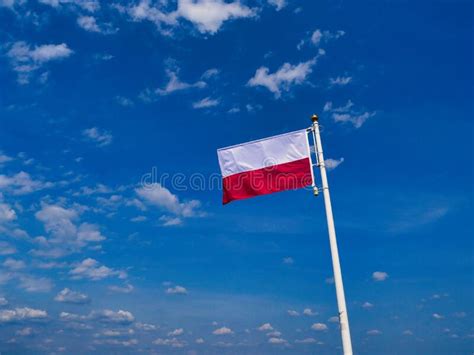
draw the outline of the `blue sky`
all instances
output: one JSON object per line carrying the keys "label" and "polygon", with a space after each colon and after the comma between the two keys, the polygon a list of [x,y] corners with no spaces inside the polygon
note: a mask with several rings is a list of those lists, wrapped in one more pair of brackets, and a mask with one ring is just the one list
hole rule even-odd
{"label": "blue sky", "polygon": [[[96,0],[0,0],[0,353],[161,353],[194,354],[333,354],[340,351],[340,334],[333,317],[337,314],[323,199],[306,190],[284,192],[222,206],[219,187],[207,183],[218,177],[217,148],[308,127],[310,114],[319,113],[331,188],[354,351],[363,354],[469,354],[474,350],[472,222],[473,203],[472,178],[472,3],[468,1],[382,1],[372,2],[269,0],[232,2],[220,0],[136,1],[100,2]],[[203,178],[205,187],[193,186]],[[153,183],[147,190],[142,182]]]}

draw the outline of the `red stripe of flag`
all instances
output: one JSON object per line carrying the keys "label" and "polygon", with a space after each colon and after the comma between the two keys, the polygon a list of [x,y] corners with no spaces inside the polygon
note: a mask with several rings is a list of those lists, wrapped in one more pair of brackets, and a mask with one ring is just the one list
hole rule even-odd
{"label": "red stripe of flag", "polygon": [[312,177],[309,157],[287,163],[275,165],[260,169],[243,172],[224,177],[223,182],[223,205],[235,200],[239,200],[276,192],[301,188],[308,186],[312,184]]}

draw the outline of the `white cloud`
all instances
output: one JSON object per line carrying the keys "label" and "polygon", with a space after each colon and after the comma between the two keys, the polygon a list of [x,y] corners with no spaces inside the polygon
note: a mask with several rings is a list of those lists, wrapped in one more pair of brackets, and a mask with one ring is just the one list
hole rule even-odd
{"label": "white cloud", "polygon": [[291,257],[284,257],[282,261],[284,264],[291,265],[294,263],[294,259]]}
{"label": "white cloud", "polygon": [[408,336],[412,336],[413,334],[414,333],[410,330],[406,330],[402,332],[402,334]]}
{"label": "white cloud", "polygon": [[72,313],[64,312],[60,312],[60,320],[67,322],[75,322],[98,321],[104,323],[116,324],[127,325],[133,323],[135,320],[135,318],[131,312],[122,310],[115,311],[107,309],[99,311],[92,311],[86,315],[80,315]]}
{"label": "white cloud", "polygon": [[224,326],[224,327],[219,328],[214,330],[212,333],[212,334],[217,335],[224,335],[233,334],[233,331],[229,328]]}
{"label": "white cloud", "polygon": [[176,338],[172,338],[168,339],[157,338],[157,339],[153,341],[153,344],[158,345],[169,346],[175,348],[183,348],[187,343]]}
{"label": "white cloud", "polygon": [[[167,13],[163,12],[157,7],[150,5],[150,0],[140,0],[140,3],[127,7],[119,5],[114,7],[121,12],[126,13],[136,22],[147,20],[154,23],[160,30],[163,24],[170,25],[176,24],[177,15],[175,12]],[[163,33],[167,33],[166,31]]]}
{"label": "white cloud", "polygon": [[348,84],[352,81],[352,77],[348,76],[337,76],[339,77],[329,79],[331,87],[332,86],[344,86]]}
{"label": "white cloud", "polygon": [[210,68],[203,73],[201,77],[203,79],[209,79],[218,76],[220,72],[220,70],[216,68]]}
{"label": "white cloud", "polygon": [[380,330],[376,329],[371,329],[373,330],[369,330],[365,333],[368,335],[374,336],[376,335],[380,335],[383,333]]}
{"label": "white cloud", "polygon": [[266,323],[262,324],[260,327],[256,328],[260,331],[269,331],[273,330],[273,328],[270,323]]}
{"label": "white cloud", "polygon": [[312,34],[310,40],[313,45],[318,46],[324,41],[328,42],[327,41],[340,38],[341,37],[345,34],[345,32],[341,30],[335,32],[331,32],[326,30],[324,31],[319,30],[321,29],[316,29]]}
{"label": "white cloud", "polygon": [[323,110],[325,112],[348,113],[351,110],[354,105],[354,103],[350,100],[348,100],[346,104],[342,106],[338,107],[334,107],[332,102],[330,101],[325,103]]}
{"label": "white cloud", "polygon": [[92,128],[85,129],[82,131],[82,135],[87,139],[93,142],[98,146],[101,147],[106,146],[112,143],[113,137],[110,132],[103,130],[100,129],[96,127],[92,127]]}
{"label": "white cloud", "polygon": [[61,262],[57,262],[51,261],[53,262],[39,262],[35,263],[35,267],[37,267],[40,269],[48,270],[58,268],[63,268],[67,267],[67,263]]}
{"label": "white cloud", "polygon": [[82,261],[75,266],[69,273],[73,279],[87,279],[95,281],[110,277],[116,276],[122,279],[126,278],[126,273],[122,271],[115,270],[104,265],[100,265],[98,261],[91,258],[87,258]]}
{"label": "white cloud", "polygon": [[186,217],[198,217],[204,215],[198,210],[202,203],[196,200],[192,200],[184,202],[180,202],[178,197],[165,188],[158,183],[154,183],[147,186],[135,189],[136,194],[149,204],[157,207],[170,213],[172,213],[177,216]]}
{"label": "white cloud", "polygon": [[63,59],[68,57],[74,53],[65,43],[57,44],[47,44],[33,47],[25,41],[19,41],[12,44],[7,52],[7,56],[13,69],[18,75],[17,80],[19,84],[25,84],[29,83],[32,73],[39,69],[44,65],[49,62]]}
{"label": "white cloud", "polygon": [[16,335],[21,336],[29,336],[33,334],[34,333],[32,328],[30,327],[27,327],[20,329],[15,332]]}
{"label": "white cloud", "polygon": [[16,213],[8,204],[4,203],[0,203],[0,223],[9,222],[14,220],[17,218]]}
{"label": "white cloud", "polygon": [[134,290],[134,286],[130,284],[127,284],[123,286],[119,286],[113,285],[109,286],[108,289],[113,292],[126,294],[130,293]]}
{"label": "white cloud", "polygon": [[300,315],[299,312],[298,312],[294,310],[289,310],[287,311],[288,315],[295,317]]}
{"label": "white cloud", "polygon": [[172,331],[167,334],[169,336],[179,336],[183,334],[184,333],[184,329],[182,328],[178,328]]}
{"label": "white cloud", "polygon": [[106,239],[101,233],[98,226],[94,224],[86,223],[76,224],[79,218],[80,211],[73,208],[68,209],[58,205],[53,205],[43,204],[41,210],[35,213],[35,217],[44,224],[45,231],[50,234],[50,238],[40,237],[35,238],[35,242],[39,245],[40,250],[35,250],[34,254],[41,256],[60,257],[77,251],[92,243],[97,243]]}
{"label": "white cloud", "polygon": [[331,113],[332,119],[336,122],[347,123],[351,123],[355,128],[359,128],[370,118],[376,115],[376,112],[363,112],[357,111],[353,109],[354,104],[351,100],[347,100],[349,101],[343,106],[339,107],[334,107],[332,102],[326,102],[323,111]]}
{"label": "white cloud", "polygon": [[93,319],[95,319],[105,323],[129,324],[134,322],[135,318],[131,312],[122,310],[114,311],[107,309],[102,311],[96,311],[91,313],[90,316]]}
{"label": "white cloud", "polygon": [[8,305],[9,302],[8,301],[5,297],[0,297],[0,306],[3,306]]}
{"label": "white cloud", "polygon": [[183,220],[182,219],[178,217],[162,216],[159,218],[159,222],[160,220],[162,226],[168,227],[173,226],[178,226],[183,224]]}
{"label": "white cloud", "polygon": [[204,339],[202,338],[197,338],[195,341],[196,344],[201,344],[205,343]]}
{"label": "white cloud", "polygon": [[147,323],[136,322],[134,325],[136,328],[145,331],[153,331],[159,328],[156,325]]}
{"label": "white cloud", "polygon": [[59,315],[59,319],[62,321],[68,322],[77,321],[85,321],[89,319],[90,317],[87,315],[80,315],[72,313],[66,312],[61,312]]}
{"label": "white cloud", "polygon": [[362,308],[367,309],[373,308],[374,305],[372,303],[368,302],[365,302],[362,304]]}
{"label": "white cloud", "polygon": [[378,282],[383,281],[385,281],[389,276],[386,272],[378,271],[374,272],[373,271],[372,278],[373,280]]}
{"label": "white cloud", "polygon": [[314,323],[311,327],[312,330],[320,331],[324,331],[328,329],[327,325],[323,323]]}
{"label": "white cloud", "polygon": [[444,319],[444,316],[440,314],[436,313],[433,313],[432,316],[433,318],[438,320],[443,319]]}
{"label": "white cloud", "polygon": [[23,4],[25,0],[0,0],[0,7],[3,7],[12,8],[17,4]]}
{"label": "white cloud", "polygon": [[8,258],[3,262],[3,266],[11,270],[20,270],[25,268],[26,266],[26,265],[23,261],[14,259],[12,258]]}
{"label": "white cloud", "polygon": [[48,315],[46,311],[27,307],[17,308],[9,310],[0,310],[0,323],[4,323],[11,322],[29,320],[37,320],[46,319]]}
{"label": "white cloud", "polygon": [[115,98],[118,104],[124,107],[130,107],[134,106],[134,102],[130,99],[122,96],[116,96],[116,98]]}
{"label": "white cloud", "polygon": [[328,158],[330,159],[325,159],[325,167],[329,170],[333,170],[339,166],[340,164],[344,162],[344,158],[342,157],[339,159],[334,159]]}
{"label": "white cloud", "polygon": [[91,16],[80,16],[77,20],[77,24],[82,28],[87,31],[92,32],[96,32],[100,33],[101,31],[96,21],[95,17]]}
{"label": "white cloud", "polygon": [[117,29],[112,27],[111,23],[107,23],[99,25],[97,22],[96,18],[92,16],[81,16],[77,18],[77,23],[80,27],[89,32],[94,32],[104,34],[111,34],[115,33],[119,30]]}
{"label": "white cloud", "polygon": [[267,337],[279,337],[283,334],[279,331],[275,330],[266,334]]}
{"label": "white cloud", "polygon": [[188,293],[187,289],[182,286],[176,285],[176,286],[168,288],[166,291],[167,294],[186,294]]}
{"label": "white cloud", "polygon": [[294,86],[303,84],[312,71],[312,67],[316,64],[317,59],[316,57],[311,60],[294,65],[285,62],[276,72],[269,74],[269,68],[263,66],[256,70],[255,75],[248,81],[247,85],[252,87],[261,86],[265,87],[274,94],[275,98],[280,98],[283,91],[287,92]]}
{"label": "white cloud", "polygon": [[180,91],[192,88],[203,88],[207,86],[206,82],[202,81],[198,81],[194,83],[190,83],[182,82],[178,77],[178,70],[173,71],[169,69],[166,72],[169,80],[166,86],[162,89],[157,89],[156,92],[159,95],[167,95],[177,91]]}
{"label": "white cloud", "polygon": [[71,209],[67,209],[57,205],[46,205],[45,203],[39,211],[35,213],[35,218],[44,223],[44,227],[47,232],[53,234],[59,238],[64,239],[68,238],[72,235],[76,234],[77,229],[73,221],[78,218],[78,214],[75,210]]}
{"label": "white cloud", "polygon": [[10,157],[2,153],[4,152],[0,151],[0,165],[11,161],[14,159]]}
{"label": "white cloud", "polygon": [[131,339],[126,340],[112,339],[103,339],[97,340],[99,339],[94,340],[94,344],[104,345],[105,344],[109,345],[127,347],[131,347],[136,345],[139,343],[137,339],[133,338]]}
{"label": "white cloud", "polygon": [[83,10],[91,12],[95,12],[99,10],[100,8],[100,4],[98,0],[39,0],[40,3],[51,6],[55,8],[59,8],[63,6],[68,6],[77,7]]}
{"label": "white cloud", "polygon": [[177,12],[179,16],[193,23],[201,33],[215,34],[220,29],[224,22],[232,19],[253,17],[255,15],[255,11],[242,4],[238,1],[227,3],[221,0],[178,0],[178,8]]}
{"label": "white cloud", "polygon": [[130,221],[136,223],[138,223],[143,222],[147,220],[147,217],[143,216],[137,216],[132,218],[131,217]]}
{"label": "white cloud", "polygon": [[203,99],[193,103],[193,108],[198,109],[214,107],[218,105],[219,105],[220,101],[219,99],[213,99],[209,97],[207,97]]}
{"label": "white cloud", "polygon": [[303,314],[309,316],[314,316],[318,314],[318,313],[313,311],[313,310],[309,308],[305,308],[303,311]]}
{"label": "white cloud", "polygon": [[17,249],[11,244],[5,241],[0,241],[0,255],[8,255],[15,254],[17,251]]}
{"label": "white cloud", "polygon": [[268,343],[273,344],[285,344],[288,342],[285,339],[272,337],[268,339]]}
{"label": "white cloud", "polygon": [[163,35],[170,35],[173,29],[179,25],[179,19],[187,20],[197,27],[198,31],[204,34],[216,34],[225,22],[233,19],[254,17],[256,15],[256,11],[242,4],[238,1],[230,2],[225,2],[221,0],[178,0],[176,10],[172,11],[168,11],[166,2],[157,2],[152,5],[150,0],[141,0],[139,3],[131,6],[116,5],[114,6],[120,13],[125,13],[135,21],[151,21]]}
{"label": "white cloud", "polygon": [[64,303],[81,304],[89,303],[90,302],[90,298],[85,294],[79,292],[73,291],[68,288],[65,288],[57,294],[54,299],[55,301]]}
{"label": "white cloud", "polygon": [[279,11],[285,7],[287,5],[286,0],[267,0],[269,4],[275,7],[277,11]]}
{"label": "white cloud", "polygon": [[54,285],[52,281],[48,278],[42,277],[38,278],[27,275],[18,275],[19,282],[18,286],[28,292],[49,292]]}
{"label": "white cloud", "polygon": [[23,195],[34,192],[44,189],[49,188],[53,186],[53,184],[49,182],[45,182],[38,180],[33,180],[29,174],[23,171],[11,176],[0,174],[0,191],[3,190],[7,192],[10,192],[15,195]]}
{"label": "white cloud", "polygon": [[333,118],[335,122],[347,122],[352,123],[355,128],[360,128],[369,118],[373,117],[377,113],[373,112],[365,112],[361,114],[348,114],[350,113],[343,114],[333,113]]}

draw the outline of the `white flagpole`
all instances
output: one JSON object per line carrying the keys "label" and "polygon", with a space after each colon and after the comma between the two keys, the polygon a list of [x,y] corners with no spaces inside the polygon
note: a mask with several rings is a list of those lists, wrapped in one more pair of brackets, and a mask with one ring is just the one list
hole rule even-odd
{"label": "white flagpole", "polygon": [[338,308],[339,314],[339,318],[343,349],[343,355],[353,355],[348,317],[346,306],[341,269],[339,258],[334,222],[327,177],[321,141],[317,114],[312,116],[314,138],[316,147],[316,152],[321,175],[322,186],[324,197],[330,245],[332,260]]}

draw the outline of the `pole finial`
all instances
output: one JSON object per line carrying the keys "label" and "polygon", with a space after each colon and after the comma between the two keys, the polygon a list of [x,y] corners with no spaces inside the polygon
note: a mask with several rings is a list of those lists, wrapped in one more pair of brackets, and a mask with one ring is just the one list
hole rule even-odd
{"label": "pole finial", "polygon": [[313,123],[318,121],[319,119],[319,117],[315,114],[314,113],[311,117],[311,119]]}

